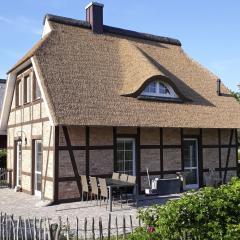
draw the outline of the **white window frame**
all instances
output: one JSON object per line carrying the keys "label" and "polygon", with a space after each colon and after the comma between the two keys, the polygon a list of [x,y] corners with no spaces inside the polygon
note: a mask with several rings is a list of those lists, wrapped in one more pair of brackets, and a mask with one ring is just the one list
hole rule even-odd
{"label": "white window frame", "polygon": [[[42,140],[37,140],[33,141],[35,142],[35,147],[34,145],[35,149],[35,164],[34,162],[35,166],[34,179],[34,194],[37,196],[41,197],[42,192],[38,190],[37,189],[37,175],[41,175],[41,180],[42,178],[42,172],[43,156],[43,151],[41,151],[41,158],[42,156],[41,163],[41,171],[37,171],[37,163],[38,157],[37,146],[40,142],[41,146],[41,150],[42,148]],[[41,186],[42,184],[42,179],[41,181]]]}
{"label": "white window frame", "polygon": [[[171,98],[178,98],[177,94],[175,92],[172,87],[168,84],[161,81],[155,80],[157,81],[153,81],[156,83],[156,92],[152,93],[154,92],[147,92],[146,90],[148,86],[147,85],[141,94],[143,96],[152,96],[156,97]],[[169,90],[170,94],[164,94],[160,93],[159,88],[160,90],[160,84],[164,85],[164,86]],[[152,83],[151,81],[150,85]]]}
{"label": "white window frame", "polygon": [[24,85],[26,84],[26,86],[24,86],[24,90],[26,89],[26,92],[24,91],[24,104],[28,103],[32,101],[32,79],[31,74],[24,76]]}
{"label": "white window frame", "polygon": [[19,80],[18,91],[18,103],[17,107],[20,106],[24,105],[23,104],[23,80],[21,80],[23,79]]}
{"label": "white window frame", "polygon": [[199,166],[198,161],[198,139],[196,138],[184,138],[183,141],[195,141],[196,145],[196,166],[194,167],[185,167],[184,165],[184,170],[192,170],[192,169],[196,170],[197,174],[196,175],[197,179],[197,183],[195,184],[190,184],[186,185],[186,189],[184,190],[193,189],[198,189],[199,187],[199,168],[198,164]]}
{"label": "white window frame", "polygon": [[[136,147],[135,138],[128,138],[120,137],[116,139],[118,140],[116,141],[120,140],[127,141],[131,140],[133,143],[133,176],[136,176],[136,156],[135,151],[136,153]],[[117,162],[117,159],[116,160]]]}
{"label": "white window frame", "polygon": [[[33,101],[40,99],[41,99],[41,93],[40,89],[36,76],[36,75],[33,71],[32,76],[32,82],[33,96],[32,95]],[[37,93],[38,91],[39,95],[37,97]]]}
{"label": "white window frame", "polygon": [[21,186],[22,184],[22,143],[23,142],[19,141],[18,140],[16,148],[17,152],[17,158],[16,173],[16,186]]}

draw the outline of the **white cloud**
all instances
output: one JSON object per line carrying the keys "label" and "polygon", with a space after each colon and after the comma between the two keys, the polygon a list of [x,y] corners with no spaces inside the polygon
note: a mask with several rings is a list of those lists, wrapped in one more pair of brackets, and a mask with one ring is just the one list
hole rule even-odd
{"label": "white cloud", "polygon": [[0,22],[3,22],[9,24],[13,24],[13,21],[11,19],[3,17],[4,16],[0,16]]}
{"label": "white cloud", "polygon": [[17,17],[13,19],[14,18],[7,18],[3,16],[0,16],[0,24],[2,21],[2,23],[10,25],[16,28],[18,31],[29,32],[35,35],[41,35],[42,30],[39,26],[39,22],[32,19],[27,18],[22,16],[21,17]]}

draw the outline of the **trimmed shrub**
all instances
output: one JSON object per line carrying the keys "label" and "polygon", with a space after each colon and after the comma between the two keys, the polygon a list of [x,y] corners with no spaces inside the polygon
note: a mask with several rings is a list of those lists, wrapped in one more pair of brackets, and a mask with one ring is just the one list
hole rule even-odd
{"label": "trimmed shrub", "polygon": [[145,228],[140,228],[129,237],[133,240],[138,239],[155,239],[174,240],[183,239],[187,235],[190,239],[225,240],[229,240],[240,239],[240,180],[234,177],[231,182],[218,188],[207,187],[198,191],[185,193],[181,199],[169,201],[164,205],[156,205],[139,211],[139,218],[143,221],[146,226]]}

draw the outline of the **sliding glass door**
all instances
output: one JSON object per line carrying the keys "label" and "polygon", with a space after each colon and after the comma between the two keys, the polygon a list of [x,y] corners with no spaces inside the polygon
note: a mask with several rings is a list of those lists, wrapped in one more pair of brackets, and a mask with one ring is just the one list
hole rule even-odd
{"label": "sliding glass door", "polygon": [[183,151],[184,165],[184,171],[186,174],[186,188],[191,189],[197,188],[199,187],[199,183],[198,164],[198,141],[197,139],[187,138],[185,139],[184,140],[184,147]]}
{"label": "sliding glass door", "polygon": [[23,142],[20,141],[16,142],[16,159],[17,157],[16,162],[16,186],[21,186],[22,184],[22,143]]}
{"label": "sliding glass door", "polygon": [[41,196],[42,188],[42,141],[40,140],[35,140],[35,166],[34,183],[34,191],[35,195],[40,196]]}

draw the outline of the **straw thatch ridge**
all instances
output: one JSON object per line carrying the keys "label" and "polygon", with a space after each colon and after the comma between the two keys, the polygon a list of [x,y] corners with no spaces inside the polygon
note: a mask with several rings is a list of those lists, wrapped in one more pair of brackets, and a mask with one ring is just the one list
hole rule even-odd
{"label": "straw thatch ridge", "polygon": [[[54,124],[98,126],[124,126],[202,128],[240,128],[240,106],[232,96],[227,88],[222,85],[222,96],[218,96],[216,92],[216,85],[217,77],[189,57],[178,45],[145,39],[108,31],[103,34],[94,34],[90,28],[78,25],[79,21],[65,21],[59,22],[60,17],[48,19],[52,29],[47,39],[38,46],[33,55],[37,62],[41,77],[41,81],[48,96],[51,114],[54,120]],[[139,94],[148,81],[156,76],[166,79],[183,101],[181,102],[151,101],[139,100]],[[138,92],[133,97],[122,96]]]}
{"label": "straw thatch ridge", "polygon": [[[177,46],[181,46],[181,42],[179,40],[172,38],[160,36],[144,33],[114,27],[105,25],[103,27],[104,32],[109,33],[121,35],[140,39],[147,40],[155,41],[163,43],[177,45]],[[57,22],[59,23],[68,25],[81,27],[90,29],[91,25],[86,21],[78,20],[50,14],[46,14],[45,18],[44,19],[44,23],[46,20],[51,21]]]}
{"label": "straw thatch ridge", "polygon": [[51,33],[49,33],[47,34],[32,47],[20,60],[6,73],[8,74],[14,70],[19,66],[29,59],[33,56],[34,56],[35,53],[42,45],[48,38]]}
{"label": "straw thatch ridge", "polygon": [[90,23],[89,23],[86,21],[79,20],[65,17],[55,15],[51,14],[46,14],[43,21],[43,23],[44,25],[46,20],[55,22],[68,25],[80,27],[86,28],[90,29],[91,27]]}

